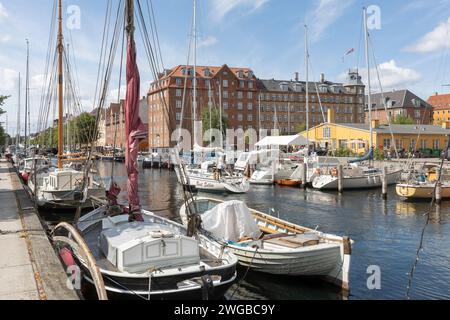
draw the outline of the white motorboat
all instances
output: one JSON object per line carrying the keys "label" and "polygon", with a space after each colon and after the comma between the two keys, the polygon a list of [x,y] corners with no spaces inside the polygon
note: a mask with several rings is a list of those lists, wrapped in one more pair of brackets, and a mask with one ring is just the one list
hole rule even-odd
{"label": "white motorboat", "polygon": [[[360,189],[381,188],[383,176],[381,169],[357,166],[343,167],[343,189]],[[321,190],[338,190],[338,177],[337,170],[335,167],[330,174],[323,174],[315,177],[312,184],[313,188]],[[400,177],[403,170],[392,170],[387,173],[387,184],[390,185],[396,184]]]}
{"label": "white motorboat", "polygon": [[[352,241],[348,238],[324,233],[311,229],[296,225],[252,209],[248,209],[244,203],[239,201],[223,202],[219,200],[206,198],[194,198],[189,204],[189,211],[200,215],[204,231],[212,238],[224,242],[227,246],[237,257],[241,265],[248,267],[252,270],[271,274],[297,276],[320,277],[345,289],[349,290],[349,277],[351,250]],[[183,206],[180,211],[184,225],[188,223],[189,217],[187,206]]]}
{"label": "white motorboat", "polygon": [[[246,177],[242,175],[235,173],[230,174],[229,172],[216,170],[216,163],[213,161],[206,161],[201,164],[200,169],[194,168],[185,168],[188,184],[196,188],[197,190],[205,192],[224,192],[236,194],[240,194],[248,192],[250,185]],[[184,180],[180,172],[180,167],[176,166],[175,170],[179,181],[182,185]]]}
{"label": "white motorboat", "polygon": [[275,181],[274,175],[275,176],[273,167],[260,167],[260,168],[256,170],[253,172],[249,181],[250,184],[259,185],[272,185],[276,182]]}

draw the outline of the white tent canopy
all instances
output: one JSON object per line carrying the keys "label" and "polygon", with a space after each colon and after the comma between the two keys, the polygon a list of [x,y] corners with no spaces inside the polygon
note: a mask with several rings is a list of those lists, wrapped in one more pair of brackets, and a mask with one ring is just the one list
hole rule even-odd
{"label": "white tent canopy", "polygon": [[307,139],[300,135],[294,135],[292,136],[268,136],[262,139],[262,140],[255,144],[256,147],[285,146],[291,146],[298,145],[296,146],[308,145]]}

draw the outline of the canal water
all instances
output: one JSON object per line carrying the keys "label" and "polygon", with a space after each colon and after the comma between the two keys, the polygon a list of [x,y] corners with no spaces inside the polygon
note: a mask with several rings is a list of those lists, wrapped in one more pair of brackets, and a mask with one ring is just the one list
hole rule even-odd
{"label": "canal water", "polygon": [[[212,195],[225,200],[239,199],[246,202],[249,207],[262,211],[303,226],[314,228],[324,232],[349,236],[355,241],[352,254],[350,277],[351,296],[343,297],[336,288],[316,280],[310,280],[299,278],[274,276],[249,272],[245,278],[230,290],[228,298],[237,299],[390,299],[405,299],[409,272],[415,260],[420,238],[430,206],[428,202],[411,203],[402,201],[397,197],[393,188],[389,190],[388,200],[384,201],[379,190],[348,191],[341,195],[336,192],[322,192],[310,189],[306,190],[273,186],[252,186],[250,191],[243,195]],[[444,202],[439,210],[433,208],[430,215],[430,222],[426,228],[423,247],[413,280],[410,295],[411,299],[450,299],[450,202]],[[159,215],[181,222],[178,211],[183,202],[181,187],[178,185],[175,173],[166,170],[150,169],[146,170],[140,169],[139,190],[143,207]],[[371,266],[379,267],[381,280],[379,289],[369,289],[367,282],[372,273],[367,273]],[[124,164],[116,164],[114,170],[115,180],[123,190],[126,190],[126,172]],[[111,176],[111,163],[98,163],[99,170],[104,177]],[[120,199],[126,201],[126,193],[122,191]],[[240,270],[241,277],[247,270]]]}

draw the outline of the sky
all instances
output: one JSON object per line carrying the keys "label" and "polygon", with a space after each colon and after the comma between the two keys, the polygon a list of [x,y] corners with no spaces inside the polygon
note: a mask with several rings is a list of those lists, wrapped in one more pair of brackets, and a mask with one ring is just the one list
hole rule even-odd
{"label": "sky", "polygon": [[[329,81],[343,82],[348,68],[358,68],[365,82],[368,74],[365,63],[362,24],[362,7],[369,7],[371,77],[374,91],[379,91],[378,71],[383,90],[399,89],[409,89],[425,99],[436,92],[449,93],[450,87],[442,86],[450,83],[449,73],[450,69],[450,0],[376,0],[370,1],[344,0],[197,0],[198,42],[197,59],[199,65],[228,65],[232,67],[248,67],[254,70],[257,77],[290,80],[299,71],[301,80],[305,78],[304,50],[305,34],[304,24],[308,24],[309,48],[311,63],[310,80],[318,80],[322,72]],[[26,39],[30,40],[30,96],[32,131],[36,129],[52,12],[53,0],[0,0],[0,95],[11,95],[4,108],[8,113],[8,132],[14,136],[17,130],[18,80],[19,71],[24,77],[26,65]],[[107,0],[63,0],[64,37],[73,51],[72,65],[76,67],[76,78],[83,108],[88,111],[92,110],[95,92],[105,16],[107,11]],[[192,36],[193,0],[152,0],[164,68],[169,68],[181,64],[187,64],[188,44]],[[138,48],[138,61],[142,79],[141,94],[144,95],[153,78],[140,36],[137,36]],[[117,100],[119,84],[119,58],[117,58],[109,89],[109,101]],[[150,0],[140,0],[144,9]],[[6,122],[6,115],[2,115],[0,122]],[[67,29],[67,22],[72,23],[73,28]],[[114,7],[119,0],[110,0]],[[144,10],[146,19],[148,11]],[[353,49],[352,53],[344,55]]]}

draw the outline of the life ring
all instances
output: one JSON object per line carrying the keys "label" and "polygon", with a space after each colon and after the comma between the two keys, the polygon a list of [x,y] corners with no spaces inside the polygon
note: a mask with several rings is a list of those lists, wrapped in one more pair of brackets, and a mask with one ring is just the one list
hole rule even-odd
{"label": "life ring", "polygon": [[332,168],[331,170],[331,174],[333,177],[337,177],[338,176],[338,172],[337,168]]}

